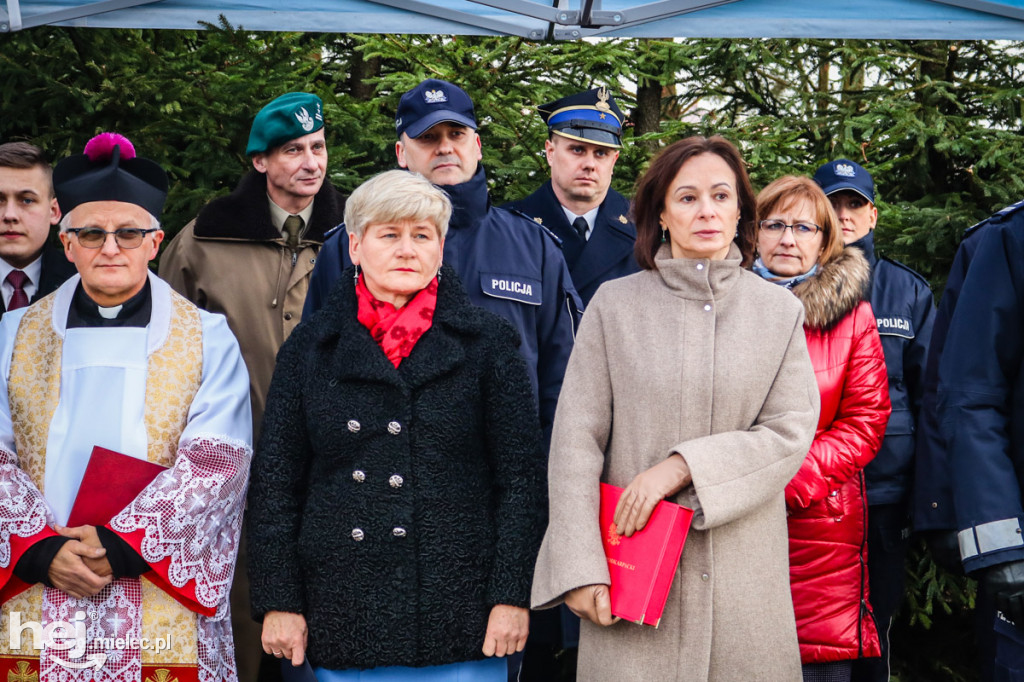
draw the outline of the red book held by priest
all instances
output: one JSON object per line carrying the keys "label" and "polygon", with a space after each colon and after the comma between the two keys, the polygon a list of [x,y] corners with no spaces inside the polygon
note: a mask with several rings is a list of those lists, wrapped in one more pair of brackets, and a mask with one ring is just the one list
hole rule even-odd
{"label": "red book held by priest", "polygon": [[600,521],[603,543],[610,575],[611,614],[634,623],[658,626],[676,571],[694,512],[690,509],[668,501],[659,502],[644,529],[628,537],[617,534],[613,513],[624,489],[601,482]]}
{"label": "red book held by priest", "polygon": [[94,446],[67,523],[68,528],[84,525],[104,526],[116,515],[126,508],[155,477],[168,468],[153,463],[98,446]]}

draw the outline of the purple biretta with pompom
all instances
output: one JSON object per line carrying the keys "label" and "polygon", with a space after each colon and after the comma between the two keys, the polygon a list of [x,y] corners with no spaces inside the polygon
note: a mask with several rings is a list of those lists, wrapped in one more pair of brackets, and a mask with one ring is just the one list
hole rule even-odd
{"label": "purple biretta with pompom", "polygon": [[86,144],[84,153],[67,158],[59,163],[53,172],[53,184],[61,211],[66,215],[80,204],[96,201],[119,201],[134,204],[142,207],[159,219],[168,190],[168,179],[165,171],[154,161],[136,156],[134,145],[125,137],[117,133],[106,132],[94,137]]}

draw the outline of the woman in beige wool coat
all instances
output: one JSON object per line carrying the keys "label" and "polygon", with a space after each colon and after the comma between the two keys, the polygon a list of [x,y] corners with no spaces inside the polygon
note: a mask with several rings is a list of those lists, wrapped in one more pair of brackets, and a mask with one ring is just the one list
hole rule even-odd
{"label": "woman in beige wool coat", "polygon": [[[784,488],[800,467],[814,434],[820,400],[803,333],[804,310],[793,297],[740,267],[751,262],[756,232],[755,199],[739,154],[729,142],[717,137],[684,139],[662,151],[638,185],[635,208],[638,236],[635,255],[644,271],[602,285],[585,314],[567,370],[557,410],[549,464],[550,519],[537,564],[532,592],[533,608],[546,608],[564,602],[583,618],[579,655],[579,681],[740,681],[798,682],[801,674],[789,580]],[[611,620],[608,592],[609,576],[598,523],[599,481],[626,487],[614,517],[620,533],[628,535],[643,527],[658,500],[668,499],[695,509],[693,523],[659,628]]]}

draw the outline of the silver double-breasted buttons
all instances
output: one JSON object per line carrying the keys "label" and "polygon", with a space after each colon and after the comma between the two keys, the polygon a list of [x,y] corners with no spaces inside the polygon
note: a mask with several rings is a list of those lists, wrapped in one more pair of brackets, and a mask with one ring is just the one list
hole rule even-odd
{"label": "silver double-breasted buttons", "polygon": [[353,419],[347,422],[347,427],[349,431],[353,433],[357,433],[361,430],[361,426],[359,422]]}
{"label": "silver double-breasted buttons", "polygon": [[355,482],[360,483],[364,482],[366,478],[365,472],[361,470],[354,470],[352,473],[352,477]]}
{"label": "silver double-breasted buttons", "polygon": [[403,477],[397,474],[393,474],[389,479],[389,483],[392,488],[401,488],[404,482]]}
{"label": "silver double-breasted buttons", "polygon": [[354,528],[351,532],[351,536],[353,540],[358,542],[364,540],[365,534],[363,530],[359,528]]}
{"label": "silver double-breasted buttons", "polygon": [[387,428],[389,433],[393,435],[397,435],[401,433],[402,427],[400,423],[396,421],[390,421]]}
{"label": "silver double-breasted buttons", "polygon": [[407,532],[404,528],[400,527],[395,527],[392,532],[394,536],[398,538],[403,538],[407,536]]}

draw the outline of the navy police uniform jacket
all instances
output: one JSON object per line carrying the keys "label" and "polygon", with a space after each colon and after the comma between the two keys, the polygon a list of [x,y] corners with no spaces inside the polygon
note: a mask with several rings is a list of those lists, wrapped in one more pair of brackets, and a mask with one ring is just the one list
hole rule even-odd
{"label": "navy police uniform jacket", "polygon": [[939,413],[941,429],[949,450],[952,486],[960,550],[966,572],[997,564],[1024,559],[1022,480],[1024,473],[1024,211],[1019,207],[993,217],[984,232],[966,276],[950,325],[939,369]]}
{"label": "navy police uniform jacket", "polygon": [[899,262],[874,255],[873,231],[852,244],[863,251],[872,269],[870,300],[882,344],[888,377],[889,393],[892,408],[881,449],[864,470],[869,505],[907,503],[912,490],[916,443],[916,424],[920,413],[926,356],[935,315],[934,299],[929,284],[925,278]]}
{"label": "navy police uniform jacket", "polygon": [[[556,240],[539,225],[523,217],[490,205],[484,170],[481,166],[474,177],[464,184],[442,187],[452,200],[454,210],[445,242],[443,261],[454,268],[466,289],[472,302],[510,321],[520,334],[520,352],[527,361],[545,435],[548,439],[568,357],[571,352],[581,304]],[[325,242],[313,271],[304,310],[304,317],[321,308],[345,268],[350,266],[347,231],[338,228]]]}
{"label": "navy police uniform jacket", "polygon": [[629,218],[630,205],[628,199],[613,190],[609,190],[599,209],[589,241],[580,237],[568,220],[553,190],[550,179],[534,193],[523,199],[506,204],[505,208],[518,210],[553,232],[562,241],[562,250],[573,282],[585,307],[603,282],[637,272],[639,268],[634,257],[634,245],[636,238],[636,228]]}
{"label": "navy police uniform jacket", "polygon": [[[957,527],[953,504],[952,485],[948,452],[939,424],[938,405],[939,366],[944,349],[949,324],[955,310],[967,271],[981,240],[980,236],[991,219],[987,219],[966,231],[954,259],[936,314],[927,356],[921,413],[918,424],[917,460],[915,470],[913,517],[915,531],[952,530]],[[1008,211],[1017,206],[1024,206],[1023,202],[1003,210]]]}

